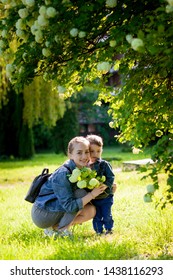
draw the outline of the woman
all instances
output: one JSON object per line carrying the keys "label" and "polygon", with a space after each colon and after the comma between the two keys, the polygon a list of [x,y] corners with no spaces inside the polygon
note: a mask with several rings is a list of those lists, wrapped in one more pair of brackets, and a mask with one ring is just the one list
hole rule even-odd
{"label": "woman", "polygon": [[[69,226],[76,224],[80,224],[91,219],[95,216],[96,211],[94,206],[89,202],[105,190],[105,186],[101,186],[98,188],[94,189],[81,198],[76,198],[74,194],[76,186],[68,180],[68,176],[76,167],[81,168],[88,165],[87,164],[90,158],[89,148],[90,142],[84,138],[79,136],[74,138],[69,142],[68,147],[68,154],[69,160],[63,165],[54,172],[49,178],[47,182],[43,185],[39,194],[33,205],[31,214],[33,222],[39,227],[45,229],[44,231],[45,235],[51,236],[55,235],[59,235],[63,236],[72,234],[68,230]],[[72,220],[69,219],[70,215],[65,214],[71,214]],[[68,221],[65,221],[65,217],[68,217]]]}

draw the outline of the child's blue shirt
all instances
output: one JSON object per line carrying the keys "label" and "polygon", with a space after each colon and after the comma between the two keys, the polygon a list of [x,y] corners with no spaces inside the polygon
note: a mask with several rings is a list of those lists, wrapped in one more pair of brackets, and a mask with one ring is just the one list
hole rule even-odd
{"label": "child's blue shirt", "polygon": [[100,158],[94,163],[90,165],[91,169],[95,169],[98,175],[99,176],[103,176],[103,174],[106,178],[106,180],[103,184],[107,185],[108,187],[104,192],[104,193],[99,195],[96,199],[99,199],[104,198],[111,194],[113,194],[112,190],[112,186],[115,178],[112,167],[109,162]]}

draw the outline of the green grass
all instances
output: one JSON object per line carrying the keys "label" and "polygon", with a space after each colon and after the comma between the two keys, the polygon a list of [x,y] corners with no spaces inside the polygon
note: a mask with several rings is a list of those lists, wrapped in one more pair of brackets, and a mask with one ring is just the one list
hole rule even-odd
{"label": "green grass", "polygon": [[[149,157],[149,153],[134,155],[131,153],[122,153],[121,148],[105,148],[103,156],[110,160],[115,172],[118,188],[114,198],[113,212],[114,222],[114,233],[109,236],[96,236],[93,230],[91,220],[82,225],[78,225],[73,228],[74,237],[72,239],[66,238],[59,238],[55,240],[43,237],[43,231],[35,226],[32,222],[30,215],[32,205],[23,199],[33,178],[41,171],[43,167],[49,167],[51,172],[64,162],[66,158],[64,155],[48,154],[37,154],[32,160],[22,161],[15,160],[0,162],[0,218],[1,222],[0,231],[0,259],[3,260],[120,260],[173,259],[173,230],[172,209],[169,205],[165,210],[155,209],[154,203],[143,203],[143,196],[146,191],[146,185],[152,182],[149,179],[141,180],[142,176],[138,171],[124,172],[120,172],[118,168],[122,167],[122,161]],[[165,181],[165,175],[161,174],[160,180]]]}

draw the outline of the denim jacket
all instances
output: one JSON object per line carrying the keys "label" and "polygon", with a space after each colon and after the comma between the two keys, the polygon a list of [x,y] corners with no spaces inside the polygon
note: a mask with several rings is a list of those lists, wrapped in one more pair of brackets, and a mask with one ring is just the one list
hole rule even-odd
{"label": "denim jacket", "polygon": [[82,209],[83,207],[82,199],[80,198],[75,198],[73,192],[76,189],[75,184],[70,183],[68,179],[68,174],[72,174],[71,173],[76,167],[76,165],[73,160],[69,160],[64,163],[66,164],[71,171],[71,172],[63,165],[52,173],[52,174],[48,179],[43,185],[39,194],[39,195],[34,202],[37,207],[44,209],[46,209],[53,212],[62,212],[75,213]]}
{"label": "denim jacket", "polygon": [[112,196],[112,187],[114,180],[115,176],[113,172],[112,167],[109,162],[106,161],[102,159],[98,159],[97,161],[90,166],[91,168],[97,171],[98,176],[103,176],[103,174],[106,178],[106,180],[103,184],[107,185],[108,187],[104,192],[104,193],[96,197],[96,199],[100,199],[105,198],[109,195],[111,194]]}

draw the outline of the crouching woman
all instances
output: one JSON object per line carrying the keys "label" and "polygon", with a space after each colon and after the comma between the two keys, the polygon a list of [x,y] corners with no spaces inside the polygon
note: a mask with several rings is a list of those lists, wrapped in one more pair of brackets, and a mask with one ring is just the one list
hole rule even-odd
{"label": "crouching woman", "polygon": [[80,224],[87,221],[91,219],[95,216],[96,212],[95,207],[89,202],[103,192],[105,189],[104,185],[91,191],[92,192],[87,193],[82,197],[76,198],[75,193],[76,188],[75,184],[69,181],[68,176],[76,167],[81,168],[87,165],[90,156],[89,149],[90,142],[83,137],[79,136],[74,138],[69,142],[68,147],[68,155],[69,159],[49,177],[47,182],[43,185],[40,192],[33,205],[31,212],[31,216],[34,223],[37,227],[45,229],[44,230],[45,235],[52,236],[62,236],[71,235],[71,232],[69,230],[70,226],[76,224]]}

